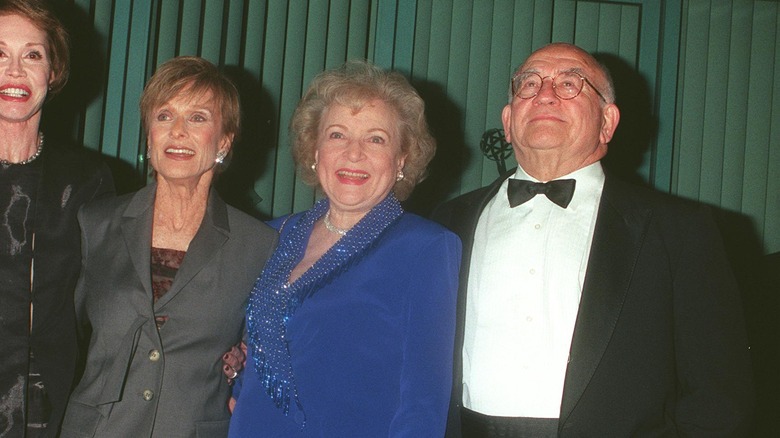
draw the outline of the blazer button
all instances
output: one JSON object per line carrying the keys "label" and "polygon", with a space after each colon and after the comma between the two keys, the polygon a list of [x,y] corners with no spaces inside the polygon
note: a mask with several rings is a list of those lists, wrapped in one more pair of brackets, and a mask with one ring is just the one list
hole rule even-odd
{"label": "blazer button", "polygon": [[160,352],[158,350],[154,349],[150,351],[148,356],[150,360],[155,362],[159,360],[161,356]]}
{"label": "blazer button", "polygon": [[154,395],[153,391],[152,391],[148,389],[143,391],[142,396],[145,401],[151,401]]}

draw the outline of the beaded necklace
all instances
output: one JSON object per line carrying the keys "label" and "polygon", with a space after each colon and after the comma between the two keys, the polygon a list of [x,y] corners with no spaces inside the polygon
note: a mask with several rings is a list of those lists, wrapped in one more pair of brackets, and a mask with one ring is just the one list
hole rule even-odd
{"label": "beaded necklace", "polygon": [[37,148],[35,153],[26,159],[16,163],[4,159],[0,159],[0,164],[6,166],[13,164],[24,165],[29,163],[35,160],[41,153],[43,148],[44,140],[44,136],[42,132],[39,132],[38,137]]}
{"label": "beaded necklace", "polygon": [[383,232],[404,213],[398,199],[392,193],[371,210],[298,279],[292,283],[288,282],[290,274],[303,257],[314,223],[329,210],[329,200],[321,199],[309,210],[302,214],[289,232],[282,235],[280,243],[255,284],[248,301],[247,312],[248,345],[254,360],[254,367],[266,392],[285,416],[289,416],[292,407],[295,411],[294,420],[304,427],[305,415],[297,394],[289,351],[285,339],[286,324],[307,297],[312,295],[348,269],[378,242]]}

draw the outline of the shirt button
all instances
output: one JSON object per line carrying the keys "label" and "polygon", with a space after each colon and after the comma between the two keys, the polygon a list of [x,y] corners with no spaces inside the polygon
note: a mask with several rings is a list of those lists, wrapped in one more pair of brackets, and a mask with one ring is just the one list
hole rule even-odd
{"label": "shirt button", "polygon": [[531,322],[533,321],[533,317],[531,316],[527,316],[526,319],[526,321],[530,323]]}
{"label": "shirt button", "polygon": [[532,269],[529,270],[529,272],[532,276],[533,275],[536,273],[536,270],[532,268]]}
{"label": "shirt button", "polygon": [[534,228],[538,230],[539,228],[540,230],[541,226],[540,224],[536,224],[535,223]]}
{"label": "shirt button", "polygon": [[151,401],[154,395],[153,391],[152,391],[148,389],[143,391],[142,396],[145,401]]}
{"label": "shirt button", "polygon": [[160,359],[161,355],[159,351],[155,349],[150,351],[148,356],[150,361],[157,361]]}

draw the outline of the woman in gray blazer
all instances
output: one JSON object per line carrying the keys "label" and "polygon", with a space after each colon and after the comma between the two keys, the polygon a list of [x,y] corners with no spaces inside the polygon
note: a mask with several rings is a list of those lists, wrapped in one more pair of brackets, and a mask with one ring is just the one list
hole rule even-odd
{"label": "woman in gray blazer", "polygon": [[69,400],[61,437],[217,437],[227,435],[229,389],[221,367],[221,355],[241,339],[245,302],[253,284],[276,241],[275,231],[224,203],[211,186],[215,173],[224,165],[239,127],[240,114],[237,90],[211,63],[196,57],[177,57],[163,64],[147,84],[140,105],[147,138],[149,162],[157,180],[136,193],[86,206],[78,213],[82,231],[82,273],[76,291],[76,311],[83,328],[90,334],[85,374]]}

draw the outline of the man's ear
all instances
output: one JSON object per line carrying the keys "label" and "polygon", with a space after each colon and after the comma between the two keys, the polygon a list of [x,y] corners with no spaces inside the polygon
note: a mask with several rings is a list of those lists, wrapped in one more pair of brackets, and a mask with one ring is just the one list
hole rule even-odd
{"label": "man's ear", "polygon": [[511,132],[510,128],[511,124],[511,104],[508,104],[503,108],[502,113],[502,121],[505,139],[508,143],[512,143],[511,136]]}
{"label": "man's ear", "polygon": [[618,125],[620,117],[620,113],[618,107],[614,104],[607,104],[602,111],[602,124],[600,132],[600,143],[604,144],[608,144],[611,140]]}

